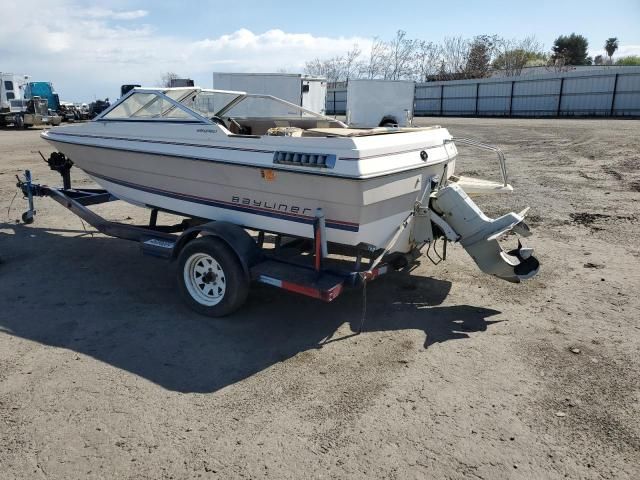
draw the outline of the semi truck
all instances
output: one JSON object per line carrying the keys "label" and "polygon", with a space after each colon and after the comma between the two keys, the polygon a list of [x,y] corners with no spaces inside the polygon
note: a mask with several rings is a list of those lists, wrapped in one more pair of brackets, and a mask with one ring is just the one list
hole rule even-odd
{"label": "semi truck", "polygon": [[43,124],[58,125],[62,119],[55,113],[60,107],[59,99],[50,82],[30,82],[28,75],[18,75],[0,72],[0,126],[7,126],[12,125],[16,128],[26,128]]}

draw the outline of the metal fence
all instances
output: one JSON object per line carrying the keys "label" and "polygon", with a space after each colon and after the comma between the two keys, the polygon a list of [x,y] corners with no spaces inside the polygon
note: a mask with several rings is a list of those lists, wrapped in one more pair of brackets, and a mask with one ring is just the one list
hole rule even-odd
{"label": "metal fence", "polygon": [[347,95],[347,90],[345,85],[344,87],[332,88],[327,89],[326,109],[325,110],[327,114],[334,115],[346,115]]}
{"label": "metal fence", "polygon": [[[416,84],[414,102],[414,116],[509,116],[530,117],[553,116],[625,116],[640,117],[640,67],[612,67],[608,70],[556,73],[536,76],[433,82]],[[328,114],[340,115],[345,113],[347,108],[346,88],[328,89],[326,110]]]}

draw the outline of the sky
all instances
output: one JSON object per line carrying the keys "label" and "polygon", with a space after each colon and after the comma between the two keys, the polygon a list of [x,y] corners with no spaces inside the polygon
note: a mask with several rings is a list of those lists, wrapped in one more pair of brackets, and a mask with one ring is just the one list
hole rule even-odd
{"label": "sky", "polygon": [[522,38],[533,34],[548,52],[556,36],[574,32],[584,35],[589,41],[591,55],[602,54],[605,38],[618,37],[620,46],[617,56],[640,54],[640,0],[601,1],[573,0],[502,1],[496,0],[471,1],[355,0],[336,2],[287,1],[151,0],[2,0],[2,21],[0,25],[0,71],[31,75],[33,81],[51,81],[63,101],[91,101],[96,98],[117,98],[120,84],[135,83],[147,86],[158,84],[163,73],[170,71],[194,80],[203,87],[211,87],[213,71],[268,72],[283,70],[293,73],[303,73],[305,61],[342,54],[357,43],[365,53],[375,37],[390,40],[400,28],[410,37],[437,43],[450,36],[472,37],[481,34],[496,34],[506,38]]}

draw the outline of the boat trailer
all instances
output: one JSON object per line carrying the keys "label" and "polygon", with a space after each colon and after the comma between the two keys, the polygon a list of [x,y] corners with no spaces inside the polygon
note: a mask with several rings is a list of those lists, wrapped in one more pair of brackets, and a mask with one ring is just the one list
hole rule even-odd
{"label": "boat trailer", "polygon": [[[192,308],[200,313],[214,317],[226,315],[239,308],[246,298],[250,282],[254,281],[329,302],[337,298],[347,287],[361,286],[391,271],[410,267],[420,253],[383,255],[381,250],[365,244],[355,247],[327,244],[322,210],[318,208],[313,226],[314,240],[281,235],[276,232],[254,231],[253,237],[242,227],[233,223],[196,218],[186,218],[174,225],[158,225],[159,208],[151,207],[149,222],[144,225],[133,225],[107,220],[87,207],[108,203],[119,199],[102,188],[72,188],[70,174],[73,162],[56,151],[45,161],[63,177],[63,187],[53,187],[33,183],[31,173],[28,169],[16,184],[28,202],[28,210],[22,214],[23,223],[33,223],[36,214],[34,197],[49,197],[107,236],[138,242],[143,253],[179,263],[178,284],[183,297]],[[220,305],[216,298],[227,293],[237,293],[230,305]]]}
{"label": "boat trailer", "polygon": [[[246,300],[251,280],[329,302],[338,297],[346,287],[361,285],[366,298],[366,283],[393,270],[408,270],[417,265],[422,249],[427,246],[426,257],[436,264],[445,259],[447,241],[459,242],[483,272],[513,283],[532,278],[538,273],[540,265],[531,248],[524,248],[519,240],[517,249],[504,251],[498,239],[511,232],[525,238],[532,234],[524,219],[528,208],[517,214],[512,212],[494,219],[487,217],[458,184],[453,183],[442,186],[442,178],[432,177],[404,221],[399,224],[383,248],[365,244],[354,246],[328,244],[323,211],[319,207],[313,218],[313,239],[287,236],[277,232],[260,231],[225,221],[213,221],[201,218],[185,218],[179,213],[163,210],[167,213],[182,216],[182,222],[172,225],[158,225],[158,214],[161,209],[146,204],[151,210],[149,221],[146,225],[132,225],[107,220],[87,207],[119,200],[104,189],[72,188],[70,171],[74,163],[62,153],[54,152],[45,162],[62,176],[63,186],[56,188],[33,183],[30,171],[25,171],[23,179],[18,178],[18,186],[28,201],[28,209],[21,217],[26,224],[34,221],[34,197],[50,197],[105,235],[138,242],[143,253],[178,262],[177,281],[182,297],[191,308],[205,315],[216,317],[226,315],[238,309]],[[393,252],[393,247],[409,225],[413,249],[408,253]],[[443,240],[442,256],[434,250],[438,238]]]}

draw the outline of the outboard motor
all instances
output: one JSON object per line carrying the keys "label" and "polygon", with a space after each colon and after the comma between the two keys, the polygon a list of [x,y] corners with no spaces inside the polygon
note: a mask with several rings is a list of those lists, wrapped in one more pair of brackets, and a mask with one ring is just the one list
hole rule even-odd
{"label": "outboard motor", "polygon": [[474,260],[480,269],[484,272],[514,283],[530,278],[536,275],[539,269],[539,262],[533,255],[533,249],[525,248],[518,241],[518,248],[507,252],[502,249],[497,239],[507,232],[512,231],[524,237],[531,235],[529,228],[524,221],[524,217],[528,209],[518,214],[512,212],[496,219],[492,219],[486,216],[461,187],[455,184],[451,184],[438,190],[431,200],[431,206],[459,236],[460,243]]}

